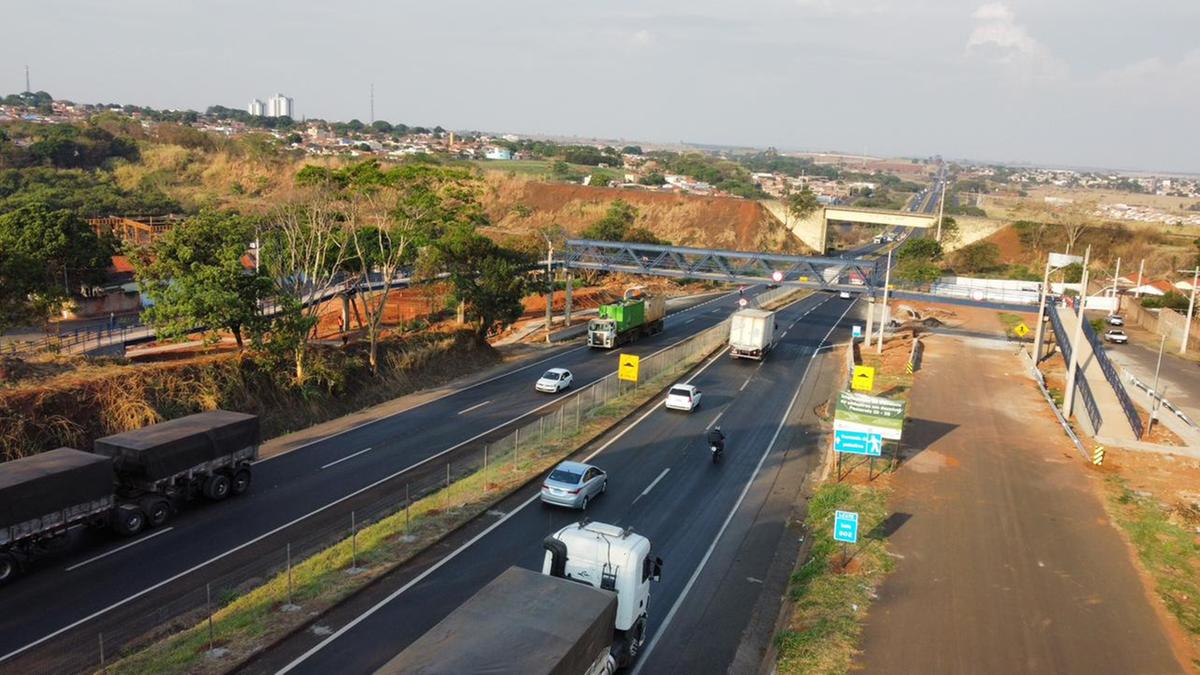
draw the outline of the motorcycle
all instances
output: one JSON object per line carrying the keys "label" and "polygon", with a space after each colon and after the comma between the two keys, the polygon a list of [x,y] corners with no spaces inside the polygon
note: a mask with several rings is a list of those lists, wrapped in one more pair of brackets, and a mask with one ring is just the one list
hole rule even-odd
{"label": "motorcycle", "polygon": [[719,463],[723,452],[723,445],[713,444],[710,447],[713,464]]}

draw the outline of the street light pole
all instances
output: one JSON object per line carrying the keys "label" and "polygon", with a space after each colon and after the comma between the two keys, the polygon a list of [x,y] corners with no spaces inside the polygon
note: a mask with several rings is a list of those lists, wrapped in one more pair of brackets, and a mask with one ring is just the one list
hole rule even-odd
{"label": "street light pole", "polygon": [[878,331],[877,354],[881,354],[883,347],[884,327],[887,319],[888,311],[888,301],[890,282],[890,274],[892,258],[892,251],[894,247],[889,247],[886,266],[884,291],[883,296],[883,303],[881,309],[880,321],[878,327]]}
{"label": "street light pole", "polygon": [[1118,280],[1120,273],[1121,258],[1118,256],[1116,263],[1116,268],[1113,280],[1113,287],[1112,291],[1113,297],[1113,306],[1109,314],[1112,315],[1119,311],[1118,288]]}
{"label": "street light pole", "polygon": [[939,210],[936,237],[936,241],[940,243],[941,239],[942,223],[944,211],[945,193],[946,185],[944,177],[941,182],[941,197],[939,201]]}
{"label": "street light pole", "polygon": [[1139,266],[1137,287],[1135,290],[1135,297],[1140,299],[1141,293],[1141,288],[1143,284],[1144,258],[1140,262]]}
{"label": "street light pole", "polygon": [[551,343],[552,321],[552,309],[554,293],[552,270],[553,245],[548,236],[546,239],[548,247],[547,262],[546,260],[547,282],[548,286],[546,300],[547,304],[546,309],[546,339],[547,343]]}
{"label": "street light pole", "polygon": [[[1083,331],[1084,313],[1088,288],[1088,263],[1090,256],[1090,244],[1085,253],[1077,311],[1078,315],[1076,325],[1071,340],[1071,356],[1067,373],[1066,392],[1063,405],[1063,416],[1069,418],[1071,415],[1076,387],[1075,380],[1078,369],[1080,347]],[[1094,433],[1099,430],[1092,429]]]}
{"label": "street light pole", "polygon": [[1034,349],[1033,355],[1035,365],[1041,361],[1042,349],[1042,343],[1044,336],[1044,326],[1047,296],[1049,281],[1049,276],[1051,269],[1051,264],[1048,258],[1046,265],[1041,290],[1038,315],[1035,334]]}
{"label": "street light pole", "polygon": [[1158,394],[1159,376],[1163,354],[1165,347],[1166,336],[1164,334],[1161,338],[1152,391],[1151,395],[1153,399],[1149,419],[1146,430],[1146,435],[1148,436],[1157,417],[1158,407],[1162,397]]}
{"label": "street light pole", "polygon": [[1186,354],[1190,333],[1190,328],[1194,313],[1197,283],[1200,282],[1200,264],[1194,270],[1190,270],[1194,274],[1189,300],[1189,304],[1184,331],[1183,339],[1180,348],[1180,354]]}

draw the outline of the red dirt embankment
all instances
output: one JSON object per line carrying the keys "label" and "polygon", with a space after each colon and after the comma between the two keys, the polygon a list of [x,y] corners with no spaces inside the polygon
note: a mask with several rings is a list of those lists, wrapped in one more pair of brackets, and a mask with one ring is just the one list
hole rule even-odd
{"label": "red dirt embankment", "polygon": [[612,202],[621,198],[639,211],[635,226],[647,228],[658,236],[678,245],[733,249],[804,253],[807,248],[756,201],[729,197],[712,197],[684,194],[540,182],[521,177],[490,174],[482,201],[495,230],[517,234],[528,233],[552,224],[561,225],[574,235],[601,218]]}

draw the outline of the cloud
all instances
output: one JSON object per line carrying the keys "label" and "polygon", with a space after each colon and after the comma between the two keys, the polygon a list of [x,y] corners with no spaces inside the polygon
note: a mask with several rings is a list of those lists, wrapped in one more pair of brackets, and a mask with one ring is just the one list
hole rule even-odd
{"label": "cloud", "polygon": [[1127,95],[1135,91],[1142,95],[1150,95],[1169,99],[1190,98],[1195,91],[1200,88],[1200,49],[1193,49],[1182,56],[1178,61],[1172,62],[1157,56],[1136,61],[1123,66],[1100,73],[1090,83],[1094,86]]}
{"label": "cloud", "polygon": [[1045,46],[1033,37],[1024,26],[1017,22],[1015,14],[1005,3],[997,2],[981,5],[972,15],[975,25],[966,42],[966,55],[1004,68],[1009,75],[1025,82],[1030,82],[1062,79],[1067,73],[1067,65]]}
{"label": "cloud", "polygon": [[642,29],[633,33],[631,37],[632,43],[639,46],[648,46],[654,42],[654,35],[647,30]]}

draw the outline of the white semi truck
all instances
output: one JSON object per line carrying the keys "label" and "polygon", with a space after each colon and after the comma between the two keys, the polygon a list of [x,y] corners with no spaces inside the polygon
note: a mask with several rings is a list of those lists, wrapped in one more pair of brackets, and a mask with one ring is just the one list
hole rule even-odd
{"label": "white semi truck", "polygon": [[662,560],[651,555],[650,540],[627,529],[601,523],[585,521],[565,527],[544,540],[545,553],[541,573],[513,566],[489,583],[376,672],[376,675],[457,675],[468,673],[527,675],[607,675],[633,663],[645,641],[650,582],[660,580]]}
{"label": "white semi truck", "polygon": [[775,344],[775,312],[759,309],[740,309],[731,316],[729,340],[730,353],[733,358],[747,358],[761,361]]}

